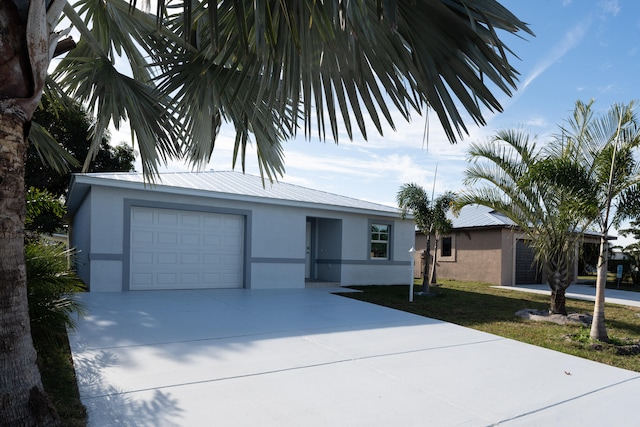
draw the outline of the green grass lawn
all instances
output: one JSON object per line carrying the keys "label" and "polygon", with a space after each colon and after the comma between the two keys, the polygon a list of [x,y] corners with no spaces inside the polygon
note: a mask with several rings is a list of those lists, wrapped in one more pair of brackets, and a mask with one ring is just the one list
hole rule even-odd
{"label": "green grass lawn", "polygon": [[[630,345],[640,343],[640,308],[606,304],[606,323],[609,336],[612,340],[611,344],[595,343],[588,340],[589,328],[577,325],[561,325],[545,322],[537,322],[516,318],[515,312],[525,308],[549,309],[549,296],[496,288],[484,283],[451,281],[441,280],[442,286],[430,288],[439,295],[427,297],[416,296],[413,303],[408,302],[409,285],[387,286],[354,286],[350,288],[364,291],[360,293],[346,293],[342,296],[356,299],[445,321],[562,352],[618,367],[640,372],[640,354],[622,354],[632,352]],[[593,302],[573,300],[567,300],[567,312],[593,314]],[[416,291],[420,290],[422,286],[416,286]]]}

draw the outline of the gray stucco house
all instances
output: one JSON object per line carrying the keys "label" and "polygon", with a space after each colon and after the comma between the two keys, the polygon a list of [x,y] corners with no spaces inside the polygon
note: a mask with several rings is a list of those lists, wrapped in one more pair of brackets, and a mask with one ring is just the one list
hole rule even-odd
{"label": "gray stucco house", "polygon": [[70,245],[77,250],[76,265],[78,274],[92,292],[165,289],[230,288],[264,289],[271,288],[303,288],[319,282],[328,282],[337,285],[406,283],[410,274],[409,248],[414,244],[414,225],[412,217],[401,221],[398,209],[382,205],[279,182],[272,184],[258,177],[237,172],[162,173],[155,184],[145,183],[142,173],[117,173],[75,174],[71,180],[67,202],[70,219]]}

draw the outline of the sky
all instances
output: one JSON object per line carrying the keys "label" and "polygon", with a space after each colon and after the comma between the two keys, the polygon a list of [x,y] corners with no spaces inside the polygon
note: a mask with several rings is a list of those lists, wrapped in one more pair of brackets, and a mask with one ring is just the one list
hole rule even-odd
{"label": "sky", "polygon": [[[503,33],[499,35],[517,56],[509,58],[520,74],[518,88],[511,97],[495,92],[504,109],[502,113],[486,113],[487,125],[479,128],[466,119],[470,134],[456,144],[449,144],[436,117],[430,118],[428,145],[424,138],[425,118],[415,114],[410,124],[395,113],[396,130],[386,127],[383,135],[378,135],[373,126],[368,127],[369,137],[366,141],[358,133],[350,142],[344,132],[338,144],[300,137],[283,143],[286,171],[280,181],[396,207],[396,194],[403,183],[416,183],[431,191],[435,181],[435,195],[448,190],[456,192],[463,189],[463,173],[467,166],[467,150],[471,142],[483,142],[500,129],[521,129],[536,137],[539,143],[544,143],[570,115],[577,100],[595,100],[595,112],[603,112],[615,103],[625,103],[640,99],[640,4],[637,0],[502,0],[502,4],[530,26],[536,37],[523,33],[521,37]],[[230,170],[232,165],[233,129],[227,125],[222,131],[211,161],[205,170]],[[246,173],[259,175],[254,150],[247,157]],[[174,162],[162,170],[181,171],[191,170],[187,165]],[[129,135],[113,131],[112,144],[131,139]],[[619,239],[618,244],[629,244],[631,239]]]}

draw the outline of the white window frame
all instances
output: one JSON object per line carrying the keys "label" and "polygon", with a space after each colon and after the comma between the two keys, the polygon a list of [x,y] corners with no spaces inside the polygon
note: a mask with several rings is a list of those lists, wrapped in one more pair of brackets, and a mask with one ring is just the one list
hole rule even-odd
{"label": "white window frame", "polygon": [[[368,235],[369,237],[369,259],[374,260],[391,260],[391,253],[392,227],[392,223],[381,221],[375,221],[371,220],[368,227],[369,231]],[[373,226],[383,227],[387,227],[386,240],[380,239],[374,239],[373,233],[374,235]],[[373,245],[375,244],[386,244],[386,257],[374,256]]]}

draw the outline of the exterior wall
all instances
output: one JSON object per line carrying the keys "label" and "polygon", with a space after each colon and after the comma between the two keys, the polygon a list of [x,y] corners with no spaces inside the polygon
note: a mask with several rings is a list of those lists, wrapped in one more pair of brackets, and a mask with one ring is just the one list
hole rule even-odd
{"label": "exterior wall", "polygon": [[[511,234],[508,230],[497,228],[493,229],[470,230],[458,231],[452,234],[452,256],[442,258],[441,247],[438,248],[437,271],[437,278],[470,281],[478,281],[500,285],[505,284],[503,275],[505,268],[505,257],[502,250],[504,243],[504,233]],[[416,241],[416,264],[421,265],[422,254],[426,246],[426,236],[417,233]],[[421,274],[420,268],[414,268],[414,275],[416,271]],[[433,241],[431,251],[433,252]]]}
{"label": "exterior wall", "polygon": [[[250,262],[251,274],[250,281],[245,282],[245,287],[253,289],[282,288],[304,288],[305,236],[306,219],[297,209],[270,205],[252,205],[245,203],[234,203],[233,206],[252,211],[252,222],[251,233],[249,237],[251,246],[250,258],[244,262]],[[218,200],[220,204],[225,203]]]}
{"label": "exterior wall", "polygon": [[[411,276],[410,265],[411,256],[409,251],[413,245],[415,236],[413,221],[383,217],[370,216],[363,222],[362,216],[354,216],[344,220],[344,227],[342,273],[342,285],[408,284]],[[370,227],[372,222],[391,223],[391,239],[390,256],[388,260],[370,259]]]}
{"label": "exterior wall", "polygon": [[90,283],[90,262],[89,258],[91,239],[90,240],[91,232],[91,224],[90,209],[92,194],[88,193],[83,202],[76,213],[73,226],[70,231],[70,247],[75,249],[74,260],[74,265],[79,278],[86,284]]}
{"label": "exterior wall", "polygon": [[[318,251],[314,261],[324,280],[337,281],[343,285],[356,284],[392,284],[402,282],[402,278],[408,275],[409,260],[407,252],[413,241],[413,221],[385,216],[370,216],[354,213],[304,207],[286,206],[240,200],[224,200],[190,195],[170,194],[154,191],[152,187],[145,190],[92,186],[89,196],[74,214],[73,237],[72,243],[81,250],[79,272],[92,291],[119,291],[128,290],[130,213],[131,206],[143,206],[174,209],[197,210],[245,215],[245,287],[255,289],[278,288],[303,288],[305,284],[306,223],[308,218],[315,218],[317,224],[323,232],[317,241]],[[369,260],[370,220],[389,222],[392,226],[392,241],[390,247],[390,260]]]}

